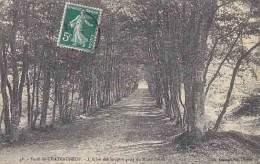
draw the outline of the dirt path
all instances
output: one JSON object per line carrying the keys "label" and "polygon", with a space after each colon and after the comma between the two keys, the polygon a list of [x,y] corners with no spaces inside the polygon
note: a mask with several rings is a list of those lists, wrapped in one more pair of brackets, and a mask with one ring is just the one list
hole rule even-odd
{"label": "dirt path", "polygon": [[[153,160],[153,162],[158,163],[166,162],[161,155],[152,156],[159,159],[150,159],[150,156],[145,154],[150,151],[154,150],[159,146],[163,144],[168,140],[167,136],[171,136],[172,132],[171,130],[167,135],[167,131],[162,124],[165,125],[166,121],[163,117],[163,111],[154,108],[154,103],[147,89],[140,89],[108,109],[101,111],[95,116],[83,118],[70,125],[65,125],[50,133],[43,133],[36,137],[38,140],[30,141],[25,141],[25,144],[18,146],[6,148],[0,152],[0,158],[2,163],[48,163],[42,158],[47,157],[79,157],[81,161],[73,163],[129,163],[133,161],[142,163],[143,160]],[[59,159],[54,159],[48,158],[54,163],[66,163],[66,161],[54,161]],[[105,158],[109,158],[107,162]]]}
{"label": "dirt path", "polygon": [[260,163],[260,155],[255,147],[251,146],[246,143],[228,135],[218,139],[213,139],[204,143],[199,147],[195,149],[182,150],[172,143],[173,137],[180,133],[181,129],[173,125],[169,124],[169,120],[164,118],[163,111],[154,107],[155,103],[147,89],[139,89],[134,93],[111,107],[98,112],[95,116],[81,118],[72,124],[60,126],[50,132],[36,132],[28,134],[23,144],[5,148],[0,151],[0,164],[11,163],[9,164],[44,163],[53,163],[61,164],[65,163],[86,164],[175,164],[198,164],[221,163]]}

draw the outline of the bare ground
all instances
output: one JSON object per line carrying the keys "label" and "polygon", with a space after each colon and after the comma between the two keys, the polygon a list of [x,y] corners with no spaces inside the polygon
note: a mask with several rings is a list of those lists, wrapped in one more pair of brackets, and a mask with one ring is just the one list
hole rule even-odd
{"label": "bare ground", "polygon": [[[260,147],[258,144],[260,140],[258,136],[244,136],[243,134],[229,133],[221,133],[216,136],[209,136],[210,140],[207,140],[199,146],[183,149],[176,145],[174,145],[172,141],[176,135],[180,134],[184,130],[169,123],[169,120],[165,118],[162,110],[155,108],[154,102],[147,89],[139,89],[130,96],[117,103],[108,109],[101,110],[95,116],[87,117],[82,117],[73,123],[66,125],[60,125],[54,130],[46,132],[36,132],[26,133],[22,143],[17,145],[1,148],[0,153],[0,164],[8,163],[12,164],[21,163],[84,163],[99,164],[150,163],[166,164],[171,163],[177,164],[196,163],[210,164],[213,163],[260,163]],[[68,157],[77,157],[72,162],[73,158],[65,158]]]}

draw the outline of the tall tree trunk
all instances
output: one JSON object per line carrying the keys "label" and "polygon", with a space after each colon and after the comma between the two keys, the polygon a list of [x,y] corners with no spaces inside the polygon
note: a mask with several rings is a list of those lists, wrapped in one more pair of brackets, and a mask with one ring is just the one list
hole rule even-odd
{"label": "tall tree trunk", "polygon": [[[3,113],[4,117],[5,133],[7,136],[10,135],[11,131],[10,117],[9,114],[9,100],[8,95],[6,90],[7,84],[7,70],[4,65],[5,49],[5,45],[4,41],[2,40],[3,42],[1,43],[0,44],[1,47],[0,48],[1,51],[0,56],[0,64],[1,82],[1,91],[3,103],[3,109],[2,115]],[[1,38],[0,40],[1,42]]]}
{"label": "tall tree trunk", "polygon": [[10,105],[11,115],[11,132],[9,140],[10,142],[14,142],[18,140],[19,134],[19,96],[18,98],[19,92],[19,72],[17,63],[18,63],[16,51],[16,37],[19,19],[18,21],[18,18],[19,0],[13,0],[12,14],[13,18],[13,22],[10,36],[11,36],[10,44],[11,54],[11,59],[12,77],[13,77],[12,84],[13,87],[11,101]]}
{"label": "tall tree trunk", "polygon": [[24,21],[25,33],[24,37],[23,54],[23,60],[22,71],[20,80],[18,96],[19,106],[19,121],[20,123],[20,118],[22,114],[22,104],[23,91],[26,75],[28,71],[29,64],[28,63],[28,32],[29,22],[28,18],[29,6],[26,1],[27,0],[23,0],[23,9],[25,13],[24,14]]}
{"label": "tall tree trunk", "polygon": [[[40,101],[39,102],[40,95],[39,91],[40,85],[40,80],[42,72],[42,67],[44,59],[46,46],[44,44],[42,48],[41,56],[38,67],[38,72],[36,69],[37,61],[35,61],[35,69],[34,71],[36,72],[34,72],[37,77],[35,77],[35,81],[36,93],[35,92],[36,96],[36,105],[34,113],[33,111],[33,116],[31,128],[34,129],[36,125],[36,122],[38,118],[39,113],[39,109]],[[35,44],[35,60],[37,59],[37,47]]]}
{"label": "tall tree trunk", "polygon": [[44,79],[43,94],[42,104],[41,115],[40,124],[41,128],[45,129],[46,127],[46,120],[47,114],[49,103],[50,90],[51,80],[50,82],[51,74],[49,69],[48,67],[44,75]]}
{"label": "tall tree trunk", "polygon": [[62,119],[62,113],[64,108],[63,95],[63,86],[59,80],[58,83],[58,88],[57,86],[58,92],[58,98],[57,102],[58,100],[59,114],[59,118]]}
{"label": "tall tree trunk", "polygon": [[3,108],[0,116],[0,141],[2,136],[3,136],[2,127],[2,123],[4,116],[4,110]]}
{"label": "tall tree trunk", "polygon": [[204,94],[204,90],[205,84],[203,80],[203,72],[205,68],[204,64],[206,60],[207,37],[208,31],[207,19],[208,15],[205,15],[207,8],[212,6],[206,2],[198,1],[190,2],[202,9],[200,10],[193,8],[190,9],[190,18],[188,26],[187,31],[184,36],[184,40],[187,44],[184,50],[183,55],[183,65],[186,65],[185,69],[184,80],[186,104],[187,110],[187,137],[192,136],[194,142],[201,139],[203,135],[204,135],[206,131],[205,110],[204,105],[205,101]]}
{"label": "tall tree trunk", "polygon": [[35,53],[34,51],[35,55],[35,59],[33,69],[33,83],[32,94],[31,98],[32,96],[30,111],[31,111],[30,116],[31,117],[30,120],[30,124],[31,128],[32,128],[34,113],[34,107],[35,97],[36,81],[37,72],[36,63],[36,53],[37,49],[36,51],[36,45],[34,49]]}
{"label": "tall tree trunk", "polygon": [[57,103],[58,97],[58,84],[57,79],[54,79],[55,82],[54,87],[54,101],[52,113],[52,118],[50,126],[53,127],[55,122],[56,112]]}
{"label": "tall tree trunk", "polygon": [[83,114],[86,114],[87,113],[87,109],[88,103],[87,104],[88,99],[87,101],[87,94],[88,90],[87,86],[88,88],[87,84],[88,85],[86,81],[84,81],[83,84],[82,94],[83,102]]}
{"label": "tall tree trunk", "polygon": [[182,120],[180,110],[179,100],[178,87],[178,83],[176,81],[178,80],[175,80],[175,83],[172,83],[170,91],[171,95],[172,108],[174,115],[174,120],[176,124],[177,125],[182,124]]}
{"label": "tall tree trunk", "polygon": [[40,97],[39,93],[40,81],[41,72],[41,68],[38,69],[38,70],[36,82],[36,104],[34,113],[33,120],[31,127],[34,128],[35,128],[37,119],[39,114],[39,95]]}
{"label": "tall tree trunk", "polygon": [[32,115],[31,108],[31,97],[30,88],[31,88],[29,76],[29,72],[27,71],[26,75],[27,85],[27,122],[29,127],[31,124],[31,113]]}

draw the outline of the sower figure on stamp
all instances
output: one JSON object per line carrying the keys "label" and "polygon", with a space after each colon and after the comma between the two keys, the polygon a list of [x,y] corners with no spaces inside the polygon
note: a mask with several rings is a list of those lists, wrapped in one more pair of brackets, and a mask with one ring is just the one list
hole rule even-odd
{"label": "sower figure on stamp", "polygon": [[75,19],[70,22],[71,29],[72,28],[74,28],[74,31],[73,36],[71,41],[72,41],[74,46],[81,45],[83,46],[81,47],[85,47],[88,40],[83,34],[82,32],[83,30],[84,22],[89,26],[93,26],[93,24],[89,23],[87,20],[88,16],[86,15],[86,11],[82,10],[80,14],[81,15],[78,15]]}

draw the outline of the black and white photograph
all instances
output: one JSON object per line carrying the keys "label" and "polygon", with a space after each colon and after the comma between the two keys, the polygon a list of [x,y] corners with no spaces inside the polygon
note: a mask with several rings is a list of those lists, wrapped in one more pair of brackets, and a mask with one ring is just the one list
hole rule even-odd
{"label": "black and white photograph", "polygon": [[0,0],[0,164],[260,164],[260,0]]}

